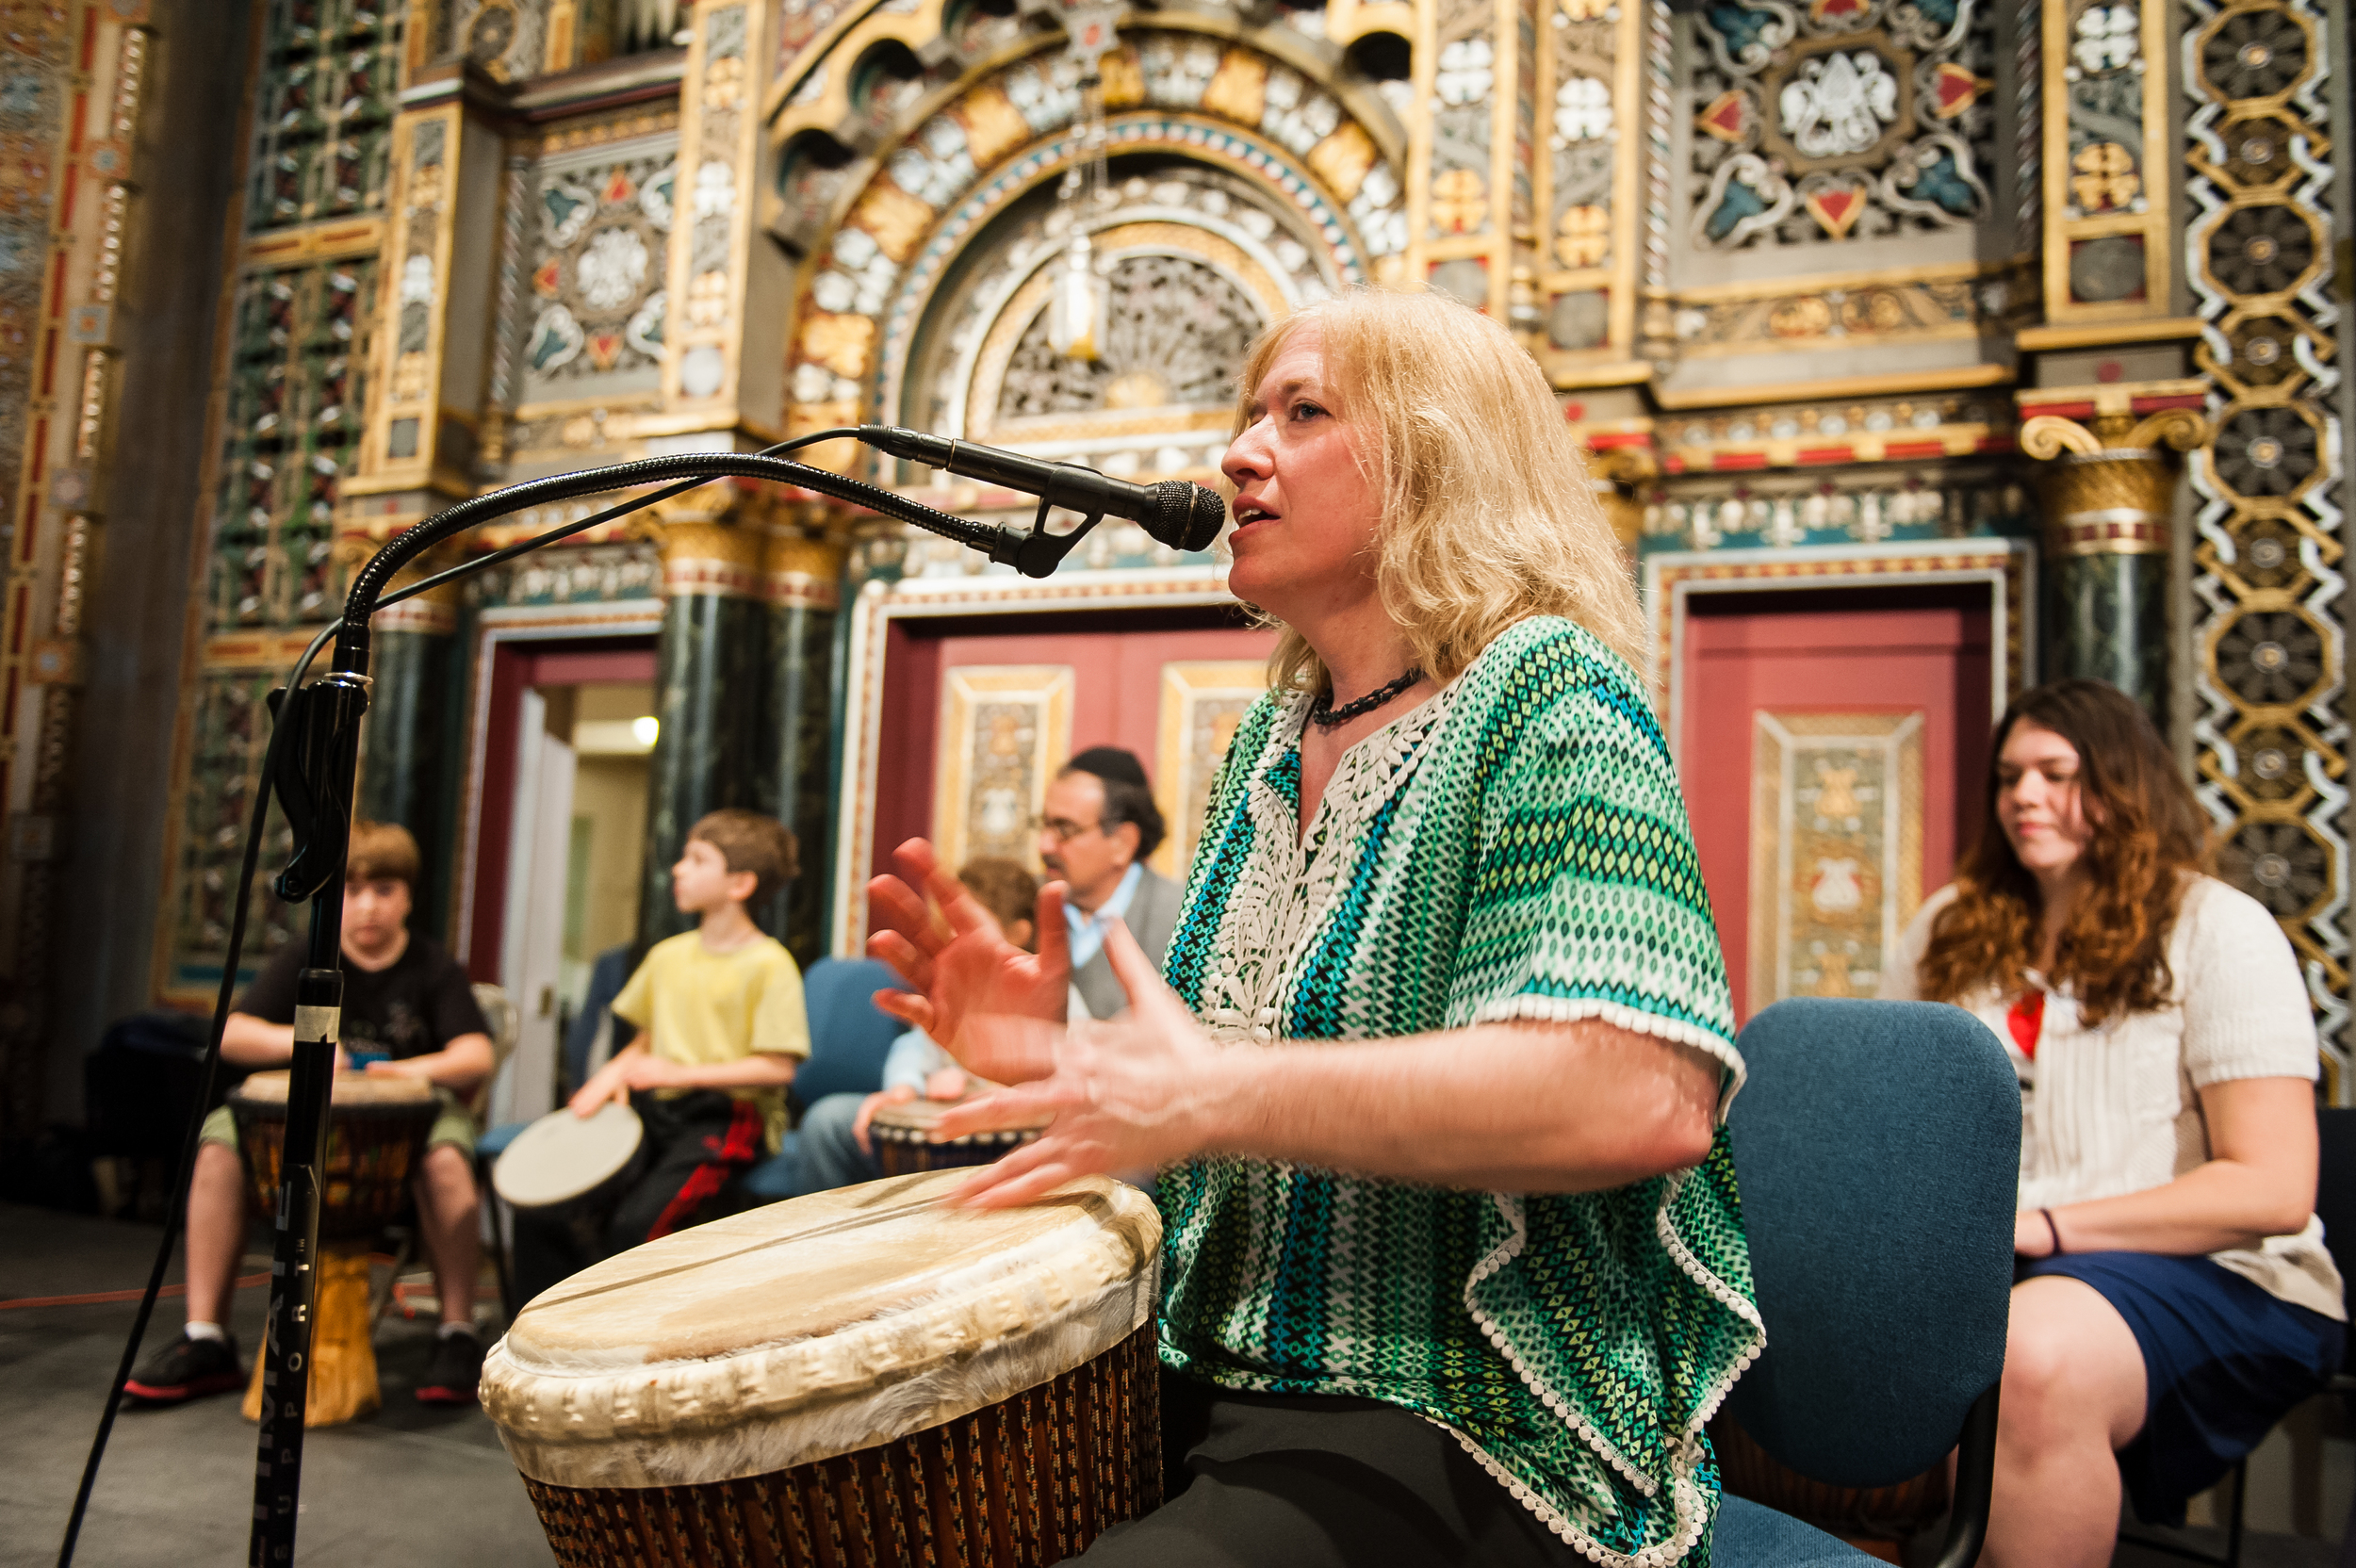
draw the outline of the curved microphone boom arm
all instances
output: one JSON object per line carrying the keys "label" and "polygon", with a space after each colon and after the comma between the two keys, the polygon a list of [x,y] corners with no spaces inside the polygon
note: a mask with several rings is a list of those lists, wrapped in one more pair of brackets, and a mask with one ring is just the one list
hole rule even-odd
{"label": "curved microphone boom arm", "polygon": [[[318,1253],[318,1223],[342,991],[340,955],[343,877],[355,792],[360,723],[368,705],[370,617],[380,609],[564,539],[720,478],[758,479],[845,500],[967,546],[1031,578],[1046,578],[1108,512],[1140,521],[1158,541],[1189,550],[1207,547],[1222,521],[1223,506],[1209,491],[1173,482],[1142,487],[1084,470],[881,426],[815,432],[755,453],[680,453],[527,482],[464,500],[403,531],[377,551],[354,578],[342,618],[314,638],[270,702],[273,720],[246,839],[200,1095],[184,1135],[179,1182],[137,1315],[89,1453],[58,1554],[59,1568],[70,1568],[107,1442],[177,1238],[189,1175],[232,1004],[268,804],[276,798],[292,830],[294,852],[271,887],[283,899],[312,904],[306,967],[299,974],[287,1119],[282,1158],[249,1562],[281,1568],[293,1562]],[[930,464],[1042,496],[1028,531],[953,516],[877,486],[789,460],[780,453],[836,439],[858,440],[920,462],[944,449],[948,460]],[[394,589],[394,575],[434,545],[488,521],[526,509],[614,491],[640,491],[619,504]],[[1047,517],[1059,507],[1083,514],[1077,528],[1050,534]],[[306,683],[308,668],[333,636],[330,670]]]}

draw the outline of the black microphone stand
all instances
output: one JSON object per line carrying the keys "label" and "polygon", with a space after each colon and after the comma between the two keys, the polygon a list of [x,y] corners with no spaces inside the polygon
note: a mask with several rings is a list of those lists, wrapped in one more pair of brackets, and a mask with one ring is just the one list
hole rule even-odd
{"label": "black microphone stand", "polygon": [[[327,675],[272,694],[275,724],[292,727],[270,780],[295,837],[294,855],[272,887],[282,899],[311,902],[307,967],[300,974],[286,1140],[277,1201],[249,1561],[253,1568],[279,1568],[293,1563],[317,1280],[318,1228],[342,988],[339,961],[344,874],[361,725],[368,702],[370,616],[384,605],[554,542],[619,514],[722,477],[766,481],[849,501],[967,545],[1029,576],[1044,578],[1103,515],[1092,514],[1070,533],[1049,534],[1044,502],[1028,534],[945,514],[869,483],[767,454],[697,453],[658,458],[524,482],[461,502],[395,536],[368,562],[352,581]],[[662,492],[387,593],[395,573],[432,546],[483,522],[532,506],[684,478]],[[858,434],[846,430],[800,438],[793,446]]]}

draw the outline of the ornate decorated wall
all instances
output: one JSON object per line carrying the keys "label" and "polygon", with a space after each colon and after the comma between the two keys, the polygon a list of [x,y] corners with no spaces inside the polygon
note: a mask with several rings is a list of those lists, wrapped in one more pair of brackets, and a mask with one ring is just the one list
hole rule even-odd
{"label": "ornate decorated wall", "polygon": [[[663,451],[759,446],[867,419],[908,424],[1142,476],[1214,477],[1234,371],[1253,334],[1298,304],[1366,281],[1442,288],[1505,321],[1553,382],[1652,603],[1666,710],[1690,613],[1778,588],[1980,596],[1997,694],[2059,673],[2114,679],[2161,718],[2218,830],[2225,874],[2274,910],[2304,963],[2333,1099],[2356,1098],[2349,1050],[2342,274],[2344,13],[2314,0],[1714,0],[1689,12],[1647,0],[1407,0],[1139,5],[1025,0],[272,0],[257,7],[252,125],[221,336],[167,890],[154,971],[158,993],[192,999],[213,977],[271,675],[324,619],[366,548],[450,501],[520,478]],[[363,805],[411,823],[430,848],[430,923],[480,944],[460,907],[481,808],[463,739],[481,704],[483,627],[526,618],[659,627],[662,727],[649,825],[658,866],[693,815],[720,803],[778,810],[822,853],[775,916],[806,957],[845,940],[859,776],[843,749],[882,721],[849,668],[870,629],[995,567],[816,498],[717,484],[463,592],[384,617]],[[1216,556],[1182,557],[1121,524],[1102,529],[1037,603],[998,583],[984,596],[1026,615],[1217,583]],[[813,453],[956,511],[1015,521],[1026,502],[833,443]],[[11,844],[41,830],[32,787],[44,697],[9,699]],[[1104,299],[1091,353],[1071,353],[1056,301],[1076,247]],[[0,331],[30,330],[55,286],[0,253]],[[55,233],[56,183],[0,196],[0,232]],[[0,363],[0,434],[38,446],[8,399],[17,353]],[[55,106],[32,85],[0,102],[36,130]],[[8,921],[28,906],[38,856],[18,855]],[[5,656],[21,672],[50,633],[39,617]],[[449,559],[509,540],[554,515],[493,528]],[[285,912],[265,901],[261,950],[286,938]],[[55,562],[73,531],[48,483]]]}

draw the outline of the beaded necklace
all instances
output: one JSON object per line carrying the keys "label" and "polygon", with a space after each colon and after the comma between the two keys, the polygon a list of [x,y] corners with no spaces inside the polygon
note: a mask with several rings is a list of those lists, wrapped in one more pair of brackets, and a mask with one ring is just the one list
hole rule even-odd
{"label": "beaded necklace", "polygon": [[1317,696],[1307,716],[1308,722],[1322,729],[1331,729],[1380,708],[1410,689],[1424,678],[1422,669],[1411,667],[1394,680],[1338,709],[1332,707],[1332,692],[1330,686]]}

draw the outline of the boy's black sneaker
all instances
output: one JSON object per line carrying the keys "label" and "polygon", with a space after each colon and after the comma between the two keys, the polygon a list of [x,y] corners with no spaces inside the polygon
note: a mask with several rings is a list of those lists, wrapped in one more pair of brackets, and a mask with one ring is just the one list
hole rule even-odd
{"label": "boy's black sneaker", "polygon": [[415,1390],[415,1398],[420,1403],[435,1405],[475,1404],[484,1351],[478,1338],[471,1333],[458,1332],[439,1335],[426,1373]]}
{"label": "boy's black sneaker", "polygon": [[149,1403],[169,1404],[240,1388],[245,1381],[234,1338],[218,1340],[183,1334],[141,1362],[124,1386],[127,1395]]}

